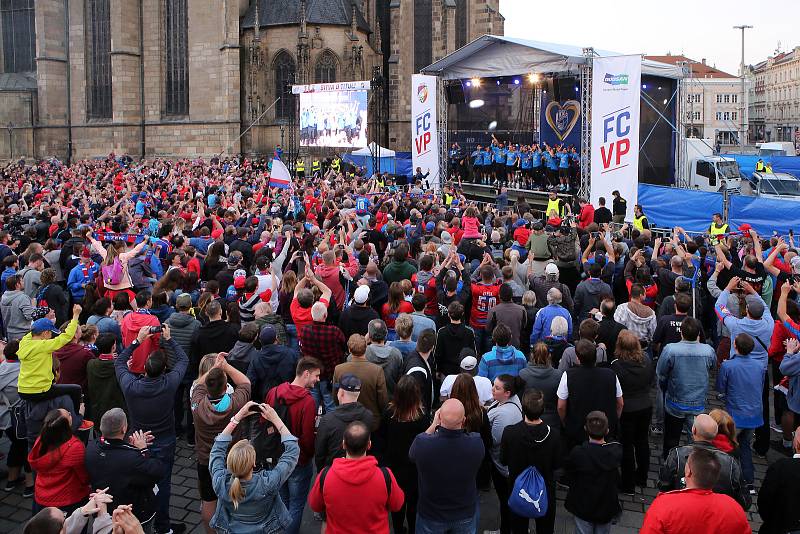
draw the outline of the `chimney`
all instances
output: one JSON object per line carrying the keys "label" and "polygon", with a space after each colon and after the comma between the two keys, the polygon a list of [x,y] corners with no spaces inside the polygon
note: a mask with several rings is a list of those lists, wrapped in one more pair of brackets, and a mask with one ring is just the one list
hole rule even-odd
{"label": "chimney", "polygon": [[706,58],[702,58],[701,61],[702,64],[705,65],[706,65]]}

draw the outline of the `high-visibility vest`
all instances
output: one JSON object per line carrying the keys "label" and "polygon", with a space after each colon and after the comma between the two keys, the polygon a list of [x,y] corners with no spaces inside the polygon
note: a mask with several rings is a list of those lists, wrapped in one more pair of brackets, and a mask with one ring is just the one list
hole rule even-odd
{"label": "high-visibility vest", "polygon": [[313,172],[317,172],[321,170],[321,165],[319,160],[315,159],[312,163],[312,170]]}
{"label": "high-visibility vest", "polygon": [[548,200],[546,211],[546,215],[549,216],[551,211],[555,210],[557,216],[562,217],[564,216],[565,206],[561,199],[556,199],[552,200]]}
{"label": "high-visibility vest", "polygon": [[648,218],[644,215],[642,215],[638,217],[634,217],[634,228],[640,231],[644,230],[644,222],[646,222]]}
{"label": "high-visibility vest", "polygon": [[377,177],[376,180],[377,185],[382,188],[383,186],[384,188],[385,183],[384,179],[381,177]]}
{"label": "high-visibility vest", "polygon": [[300,172],[304,172],[305,168],[305,165],[303,160],[297,160],[296,165],[296,171]]}
{"label": "high-visibility vest", "polygon": [[451,194],[447,193],[445,195],[445,204],[449,206],[451,205],[454,197]]}
{"label": "high-visibility vest", "polygon": [[713,222],[709,229],[709,233],[711,237],[710,242],[715,245],[719,243],[719,238],[717,237],[727,233],[729,230],[729,225],[725,222],[721,227],[717,227]]}
{"label": "high-visibility vest", "polygon": [[335,158],[331,163],[331,167],[334,171],[339,172],[340,168],[340,160],[337,158]]}
{"label": "high-visibility vest", "polygon": [[755,169],[756,172],[763,172],[765,169],[765,164],[762,162],[756,162]]}

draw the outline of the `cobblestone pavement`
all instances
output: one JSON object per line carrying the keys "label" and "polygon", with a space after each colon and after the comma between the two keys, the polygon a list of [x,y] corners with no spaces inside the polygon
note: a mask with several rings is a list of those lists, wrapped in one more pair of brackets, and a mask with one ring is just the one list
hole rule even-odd
{"label": "cobblestone pavement", "polygon": [[[186,523],[188,533],[204,534],[200,525],[199,498],[193,449],[179,439],[172,479],[171,520]],[[647,488],[633,497],[619,494],[623,512],[611,531],[616,534],[634,534],[638,531],[643,521],[645,511],[657,494],[655,486],[661,461],[661,436],[651,436],[651,465]],[[0,533],[19,533],[24,522],[30,517],[31,499],[24,499],[20,487],[12,492],[0,492]],[[498,502],[494,492],[481,492],[481,512],[479,533],[499,529],[499,513]],[[565,534],[574,532],[572,517],[564,508],[565,489],[559,488],[557,494],[557,507],[556,532]],[[754,456],[757,489],[764,476],[768,464],[777,460],[781,456],[776,452],[770,450],[766,459]],[[310,509],[306,507],[301,530],[302,534],[319,533],[320,524],[313,519]],[[761,523],[754,503],[748,515],[755,533]],[[8,439],[0,440],[0,450],[7,453]],[[709,402],[711,409],[720,405],[711,393]],[[531,533],[536,529],[531,521]],[[773,432],[773,439],[778,437]]]}

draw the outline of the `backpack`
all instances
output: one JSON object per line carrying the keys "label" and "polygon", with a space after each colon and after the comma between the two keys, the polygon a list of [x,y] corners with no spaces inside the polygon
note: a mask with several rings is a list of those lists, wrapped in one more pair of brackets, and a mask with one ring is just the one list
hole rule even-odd
{"label": "backpack", "polygon": [[22,440],[27,439],[27,428],[25,414],[25,409],[26,405],[24,400],[20,398],[13,404],[9,406],[10,418],[10,424],[11,422],[10,430],[17,440]]}
{"label": "backpack", "polygon": [[[253,471],[272,469],[277,463],[284,450],[280,434],[274,424],[259,417],[252,417],[246,435],[256,452],[256,463]],[[273,408],[287,428],[291,429],[292,425],[289,406],[284,399],[276,394]]]}
{"label": "backpack", "polygon": [[[391,478],[389,474],[388,468],[381,466],[377,466],[381,471],[383,475],[386,487],[387,493],[387,508],[388,506],[388,502],[391,495],[391,491],[392,487]],[[330,468],[330,466],[325,466],[322,470],[319,475],[319,487],[320,495],[324,496],[324,485],[325,479]]]}
{"label": "backpack", "polygon": [[104,265],[102,268],[102,278],[104,286],[113,285],[117,285],[123,282],[123,269],[122,264],[118,257],[116,257],[111,265]]}
{"label": "backpack", "polygon": [[36,296],[36,307],[49,307],[48,303],[45,296],[46,292],[49,287],[49,285],[45,286],[41,286]]}
{"label": "backpack", "polygon": [[[517,476],[508,500],[508,506],[517,515],[528,518],[540,518],[546,515],[548,510],[548,500],[547,491],[544,479],[535,466],[529,466]],[[550,429],[548,425],[548,432],[543,441],[550,435]]]}

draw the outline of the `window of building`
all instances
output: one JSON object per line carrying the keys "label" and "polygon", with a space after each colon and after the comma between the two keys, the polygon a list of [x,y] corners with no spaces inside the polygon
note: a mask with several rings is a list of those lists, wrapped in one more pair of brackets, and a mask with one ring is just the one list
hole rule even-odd
{"label": "window of building", "polygon": [[732,95],[726,94],[724,96],[724,103],[730,103],[730,96]]}
{"label": "window of building", "polygon": [[738,95],[736,94],[732,94],[731,97],[731,102],[733,103],[737,103],[738,101]]}
{"label": "window of building", "polygon": [[177,116],[188,115],[189,110],[188,99],[189,84],[188,75],[188,31],[187,0],[165,0],[165,106],[164,110],[166,115]]}
{"label": "window of building", "polygon": [[699,111],[695,111],[693,120],[697,121],[701,120],[701,114]]}
{"label": "window of building", "polygon": [[433,17],[432,0],[415,0],[414,5],[414,72],[419,72],[425,67],[432,63],[432,21]]}
{"label": "window of building", "polygon": [[287,51],[281,51],[276,57],[274,61],[275,87],[274,97],[279,99],[276,105],[276,120],[290,120],[295,110],[295,98],[291,91],[291,84],[294,83],[294,78],[296,69],[294,61]]}
{"label": "window of building", "polygon": [[112,118],[112,94],[110,20],[110,0],[86,0],[87,32],[87,72],[88,76],[87,91],[87,114],[89,119],[104,118]]}
{"label": "window of building", "polygon": [[721,94],[717,94],[716,97],[716,102],[718,103],[722,103],[722,96]]}
{"label": "window of building", "polygon": [[732,112],[731,113],[731,120],[736,121],[738,117],[738,112],[734,112],[736,111]]}
{"label": "window of building", "polygon": [[723,120],[728,121],[730,120],[730,112],[727,112],[727,111],[723,113]]}
{"label": "window of building", "polygon": [[2,24],[2,36],[3,68],[4,72],[27,72],[36,70],[35,57],[36,50],[35,39],[35,23],[34,0],[0,0],[0,17]]}
{"label": "window of building", "polygon": [[337,64],[336,59],[332,53],[328,51],[324,51],[318,58],[315,68],[315,83],[332,83],[336,82],[336,70]]}
{"label": "window of building", "polygon": [[722,112],[716,112],[716,120],[718,121],[722,120]]}
{"label": "window of building", "polygon": [[455,26],[456,48],[460,48],[466,44],[468,39],[468,9],[467,0],[456,0],[456,15]]}

